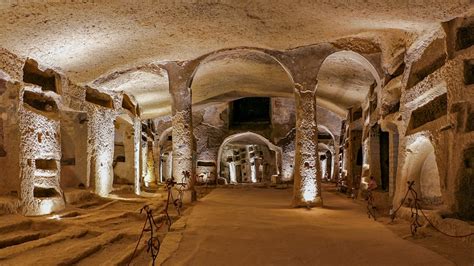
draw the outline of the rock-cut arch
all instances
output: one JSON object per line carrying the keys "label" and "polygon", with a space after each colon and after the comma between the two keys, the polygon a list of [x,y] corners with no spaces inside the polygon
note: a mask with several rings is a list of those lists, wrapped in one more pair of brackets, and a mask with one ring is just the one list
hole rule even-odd
{"label": "rock-cut arch", "polygon": [[276,156],[275,155],[277,174],[279,174],[279,170],[281,165],[282,149],[274,144],[266,138],[258,134],[251,132],[243,132],[239,133],[226,137],[220,146],[218,151],[217,164],[217,175],[219,179],[220,177],[221,168],[220,164],[222,157],[223,148],[228,144],[235,142],[243,142],[243,141],[254,144],[259,144],[266,145],[271,151],[275,152]]}
{"label": "rock-cut arch", "polygon": [[325,58],[321,65],[318,75],[318,83],[316,93],[318,104],[340,115],[345,115],[347,108],[357,105],[362,103],[372,88],[383,86],[381,76],[383,72],[377,68],[377,66],[372,63],[373,59],[371,56],[365,56],[356,52],[345,50],[332,53]]}
{"label": "rock-cut arch", "polygon": [[217,51],[208,55],[201,59],[190,78],[188,87],[191,88],[193,105],[203,105],[218,102],[227,102],[244,97],[294,97],[293,92],[294,84],[292,76],[287,67],[280,62],[277,58],[261,50],[253,48],[235,48],[227,50]]}
{"label": "rock-cut arch", "polygon": [[442,203],[442,194],[440,186],[440,178],[434,147],[428,137],[420,135],[415,138],[413,142],[406,147],[406,154],[405,163],[403,167],[403,174],[407,180],[411,180],[415,181],[415,188],[424,203],[430,205],[436,205]]}

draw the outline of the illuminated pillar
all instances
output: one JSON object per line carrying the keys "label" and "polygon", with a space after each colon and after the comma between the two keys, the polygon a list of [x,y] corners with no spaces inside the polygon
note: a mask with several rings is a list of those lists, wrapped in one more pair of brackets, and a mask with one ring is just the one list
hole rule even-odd
{"label": "illuminated pillar", "polygon": [[148,187],[152,186],[156,184],[156,179],[154,166],[155,160],[154,161],[153,147],[153,143],[152,141],[148,141],[147,148],[146,167],[146,174],[144,178],[145,184]]}
{"label": "illuminated pillar", "polygon": [[113,165],[114,143],[115,129],[114,125],[115,113],[109,110],[97,108],[96,106],[88,105],[92,107],[88,111],[89,118],[88,127],[88,154],[90,157],[90,181],[95,190],[95,193],[105,198],[112,191],[113,179]]}
{"label": "illuminated pillar", "polygon": [[188,172],[190,176],[186,181],[186,190],[184,198],[184,202],[190,202],[196,200],[196,193],[194,189],[195,179],[194,154],[192,119],[192,101],[191,90],[188,85],[188,80],[193,72],[195,64],[170,62],[164,66],[168,72],[169,84],[169,88],[172,100],[172,167],[173,165],[172,174],[175,180],[179,183],[183,182],[184,175],[183,172]]}
{"label": "illuminated pillar", "polygon": [[136,117],[134,118],[133,119],[133,130],[132,134],[133,140],[133,161],[134,183],[134,191],[136,195],[140,195],[141,191],[140,172],[140,155],[141,133],[141,120]]}
{"label": "illuminated pillar", "polygon": [[321,185],[320,174],[318,174],[318,165],[319,161],[318,150],[318,136],[316,116],[316,107],[315,88],[307,89],[297,83],[295,85],[296,109],[296,127],[295,154],[294,177],[294,186],[293,207],[305,207],[322,206]]}

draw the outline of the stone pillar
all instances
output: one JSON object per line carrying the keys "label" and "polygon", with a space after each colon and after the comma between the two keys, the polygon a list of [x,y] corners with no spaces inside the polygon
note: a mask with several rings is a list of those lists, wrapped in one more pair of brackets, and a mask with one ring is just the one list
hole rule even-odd
{"label": "stone pillar", "polygon": [[316,116],[316,108],[315,87],[309,89],[304,87],[299,84],[295,84],[296,110],[296,129],[294,179],[294,188],[293,207],[303,207],[322,206],[321,187],[321,183],[320,176],[317,172],[319,160],[318,151],[318,134]]}
{"label": "stone pillar", "polygon": [[130,136],[133,140],[133,162],[134,184],[134,191],[136,195],[140,195],[141,191],[140,172],[140,153],[141,131],[141,122],[139,118],[135,117],[134,116],[133,121],[131,136]]}
{"label": "stone pillar", "polygon": [[183,63],[171,62],[164,66],[168,72],[169,84],[169,89],[172,101],[172,162],[173,168],[172,173],[176,182],[181,183],[184,177],[183,172],[189,172],[190,177],[186,182],[186,191],[184,201],[189,202],[196,200],[196,193],[194,189],[195,179],[195,167],[194,158],[195,148],[193,142],[192,111],[192,101],[191,90],[188,82],[194,70],[194,64],[190,62]]}
{"label": "stone pillar", "polygon": [[[39,87],[26,85],[20,92],[20,100],[17,113],[20,139],[19,147],[20,179],[20,187],[21,209],[23,214],[29,216],[44,215],[61,210],[65,207],[63,192],[60,186],[60,167],[61,153],[60,130],[60,116],[57,103],[57,95],[50,93],[43,93]],[[35,101],[44,103],[44,106],[35,104]]]}
{"label": "stone pillar", "polygon": [[89,112],[88,135],[89,138],[88,153],[91,156],[90,161],[90,180],[93,185],[96,194],[106,198],[112,189],[113,181],[113,165],[114,143],[115,128],[114,127],[114,120],[115,116],[109,111],[96,110],[95,112]]}
{"label": "stone pillar", "polygon": [[153,149],[153,141],[148,141],[147,148],[146,167],[146,174],[144,180],[146,186],[148,187],[156,185],[156,180],[154,162],[155,162],[154,158]]}

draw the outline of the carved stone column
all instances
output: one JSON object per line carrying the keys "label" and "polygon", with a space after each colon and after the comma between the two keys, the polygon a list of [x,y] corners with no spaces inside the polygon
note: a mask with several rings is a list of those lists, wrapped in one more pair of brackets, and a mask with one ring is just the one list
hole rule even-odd
{"label": "carved stone column", "polygon": [[294,179],[294,190],[293,207],[303,207],[322,206],[321,187],[321,175],[317,173],[319,168],[318,143],[318,134],[316,116],[316,107],[315,88],[305,88],[299,84],[295,84],[296,110],[296,129]]}
{"label": "carved stone column", "polygon": [[[195,179],[195,167],[194,158],[195,148],[193,144],[192,111],[192,101],[191,90],[188,85],[188,81],[192,74],[194,69],[194,64],[187,62],[182,63],[172,62],[164,66],[168,72],[169,84],[169,88],[172,100],[172,147],[173,151],[172,164],[172,174],[177,183],[186,182],[186,191],[184,201],[189,202],[196,200],[196,193],[194,189]],[[191,177],[185,181],[183,172],[188,172]]]}

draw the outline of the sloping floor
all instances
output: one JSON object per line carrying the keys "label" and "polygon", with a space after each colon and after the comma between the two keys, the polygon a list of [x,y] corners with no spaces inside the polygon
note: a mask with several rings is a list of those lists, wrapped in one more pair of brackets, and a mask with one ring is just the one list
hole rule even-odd
{"label": "sloping floor", "polygon": [[[88,198],[74,204],[69,204],[66,210],[55,214],[37,217],[24,217],[20,215],[6,215],[0,216],[0,265],[127,265],[131,258],[146,218],[146,214],[140,214],[140,209],[146,204],[153,210],[157,220],[162,216],[159,211],[163,207],[164,195],[159,195],[153,198],[141,198],[134,195],[132,190],[115,195],[115,199],[98,197],[91,194]],[[146,247],[143,240],[132,262],[132,265],[149,265],[150,257],[146,252]],[[156,234],[161,238],[166,232],[166,227]],[[176,216],[174,209],[170,208],[171,215]]]}
{"label": "sloping floor", "polygon": [[325,208],[303,209],[294,209],[289,207],[292,189],[261,189],[257,188],[233,189],[217,188],[205,197],[190,210],[177,250],[165,260],[165,265],[454,265],[451,261],[432,251],[401,238],[381,224],[368,219],[364,207],[336,194],[328,192],[323,195]]}

